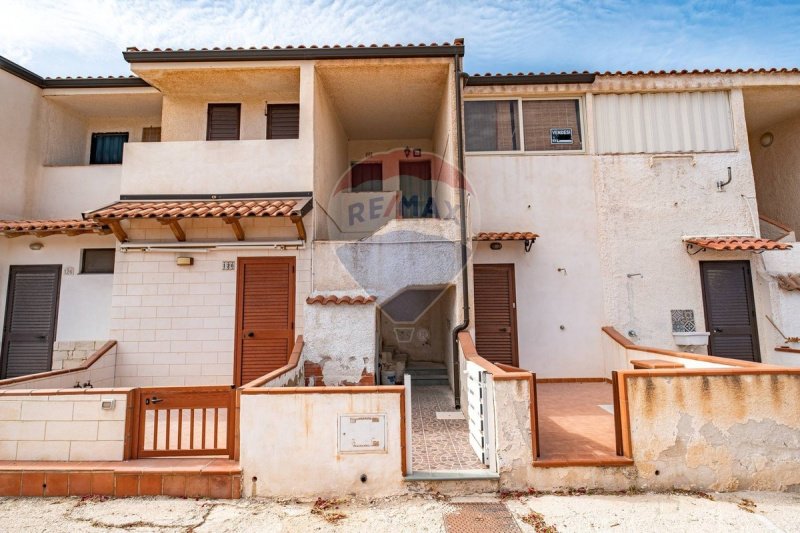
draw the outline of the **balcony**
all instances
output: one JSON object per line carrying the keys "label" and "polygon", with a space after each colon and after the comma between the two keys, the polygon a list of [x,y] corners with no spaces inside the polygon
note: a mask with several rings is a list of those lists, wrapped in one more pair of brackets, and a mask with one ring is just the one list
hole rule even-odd
{"label": "balcony", "polygon": [[86,165],[82,166],[41,166],[36,187],[36,194],[32,195],[33,203],[31,209],[33,218],[80,218],[81,213],[111,203],[119,198],[122,165]]}
{"label": "balcony", "polygon": [[189,194],[286,192],[311,191],[313,184],[313,156],[311,143],[302,139],[270,140],[211,141],[186,141],[151,143],[130,143],[125,146],[122,172],[121,195],[184,195]]}

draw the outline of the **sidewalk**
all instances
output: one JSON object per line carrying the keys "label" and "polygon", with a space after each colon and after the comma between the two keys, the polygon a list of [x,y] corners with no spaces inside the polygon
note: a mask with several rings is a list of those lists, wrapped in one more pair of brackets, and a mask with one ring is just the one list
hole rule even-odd
{"label": "sidewalk", "polygon": [[[429,495],[364,501],[324,502],[283,502],[271,500],[193,500],[164,498],[99,499],[61,498],[0,498],[0,531],[97,532],[119,531],[136,532],[297,532],[328,531],[373,533],[377,531],[406,532],[446,532],[444,516],[455,511],[459,503],[470,502],[495,503],[502,500],[483,496],[445,500]],[[545,526],[554,526],[556,531],[671,532],[800,531],[800,493],[748,493],[711,494],[710,499],[697,495],[662,494],[569,496],[512,497],[503,499],[522,532],[549,531]],[[532,526],[539,518],[539,530]]]}

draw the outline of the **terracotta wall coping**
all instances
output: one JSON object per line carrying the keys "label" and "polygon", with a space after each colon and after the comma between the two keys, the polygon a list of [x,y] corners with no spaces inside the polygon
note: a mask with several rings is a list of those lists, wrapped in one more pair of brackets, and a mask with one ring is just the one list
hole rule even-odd
{"label": "terracotta wall coping", "polygon": [[389,386],[333,386],[311,387],[281,387],[267,388],[263,387],[247,388],[240,389],[242,394],[356,394],[371,393],[404,394],[405,387],[401,385],[393,385]]}
{"label": "terracotta wall coping", "polygon": [[85,360],[77,367],[69,369],[52,370],[35,374],[0,380],[0,387],[4,386],[28,381],[41,379],[87,370],[112,348],[117,344],[117,340],[110,340],[101,347]]}
{"label": "terracotta wall coping", "polygon": [[800,349],[793,348],[785,346],[775,347],[775,351],[789,353],[800,354]]}
{"label": "terracotta wall coping", "polygon": [[[783,369],[783,367],[748,361],[743,361],[732,359],[670,350],[637,345],[634,343],[611,326],[606,326],[601,329],[605,333],[619,344],[628,349],[646,353],[657,354],[724,365],[728,367],[736,368]],[[687,369],[688,372],[693,369]]]}
{"label": "terracotta wall coping", "polygon": [[132,391],[136,390],[136,388],[130,387],[123,387],[119,388],[78,388],[56,389],[16,389],[0,390],[0,397],[7,396],[43,396],[66,395],[79,395],[83,394],[87,395],[110,394],[127,394]]}
{"label": "terracotta wall coping", "polygon": [[304,344],[303,336],[299,335],[296,340],[288,361],[286,365],[252,381],[240,387],[243,389],[259,387],[263,387],[267,383],[283,375],[296,368],[298,365]]}
{"label": "terracotta wall coping", "polygon": [[491,374],[495,380],[518,380],[531,379],[531,372],[508,365],[497,365],[485,359],[478,354],[473,340],[471,334],[467,331],[463,331],[458,334],[458,340],[465,358],[465,359],[476,364]]}

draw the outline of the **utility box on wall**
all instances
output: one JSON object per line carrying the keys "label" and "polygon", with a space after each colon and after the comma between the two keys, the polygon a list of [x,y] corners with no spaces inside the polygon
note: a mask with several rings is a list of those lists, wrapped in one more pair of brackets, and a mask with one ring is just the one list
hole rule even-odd
{"label": "utility box on wall", "polygon": [[338,449],[339,453],[386,453],[386,414],[350,414],[339,416],[338,429],[339,427]]}

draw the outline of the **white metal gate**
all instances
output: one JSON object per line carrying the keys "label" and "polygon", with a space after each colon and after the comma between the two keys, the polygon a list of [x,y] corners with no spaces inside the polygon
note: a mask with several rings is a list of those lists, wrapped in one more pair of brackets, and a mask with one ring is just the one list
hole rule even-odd
{"label": "white metal gate", "polygon": [[467,362],[467,413],[469,429],[470,444],[484,465],[490,465],[491,461],[492,436],[491,427],[492,419],[489,398],[489,392],[487,380],[487,372],[483,370],[477,365]]}

